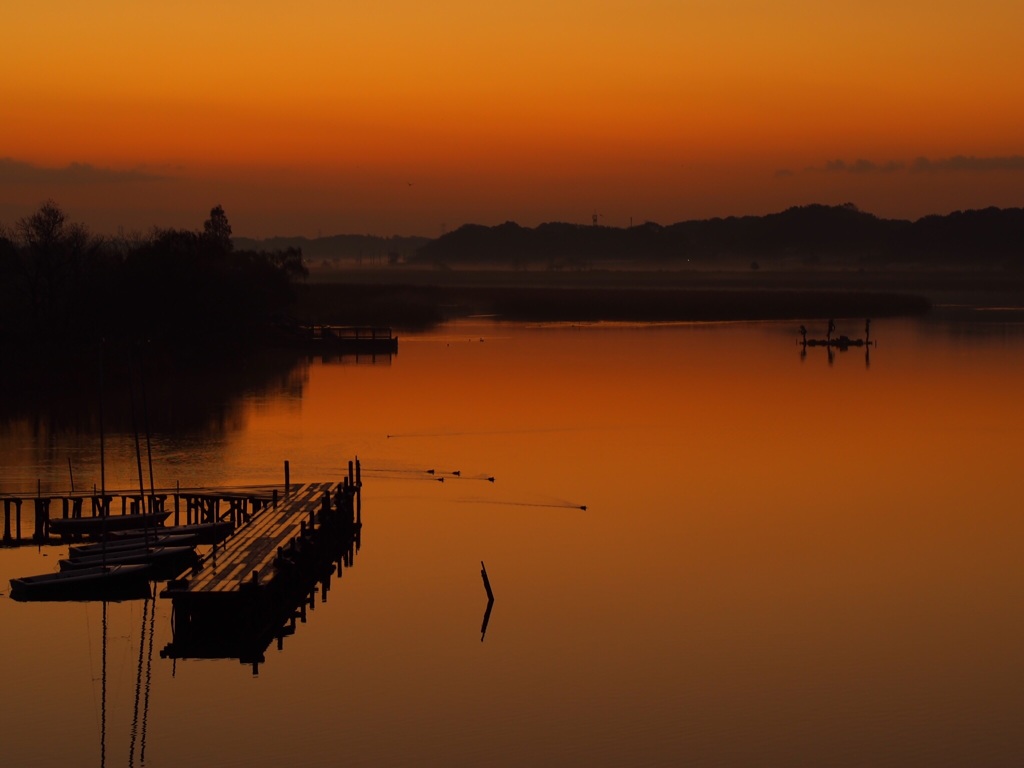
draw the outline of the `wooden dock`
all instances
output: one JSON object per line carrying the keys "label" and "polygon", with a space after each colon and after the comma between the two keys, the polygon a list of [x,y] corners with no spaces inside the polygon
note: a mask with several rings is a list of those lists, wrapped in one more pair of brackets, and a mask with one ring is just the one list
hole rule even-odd
{"label": "wooden dock", "polygon": [[289,495],[279,500],[276,506],[267,507],[250,522],[237,530],[224,546],[213,551],[201,571],[182,585],[186,591],[193,593],[229,593],[241,590],[245,584],[251,586],[273,578],[277,558],[310,530],[315,530],[319,512],[327,505],[335,505],[338,495],[345,495],[345,486],[338,483],[310,483],[298,487]]}
{"label": "wooden dock", "polygon": [[280,645],[284,636],[294,631],[296,617],[305,619],[305,608],[318,590],[324,601],[333,575],[341,576],[343,567],[351,567],[361,539],[360,483],[356,461],[356,474],[340,483],[322,482],[294,486],[240,528],[221,546],[215,547],[191,574],[168,582],[160,597],[172,599],[174,638],[160,653],[167,658],[236,658],[257,670],[264,658],[263,652],[275,637]]}
{"label": "wooden dock", "polygon": [[[273,485],[238,488],[166,488],[142,493],[137,490],[111,490],[104,494],[87,492],[26,495],[0,494],[3,510],[2,545],[7,546],[53,543],[60,540],[76,540],[93,537],[92,533],[75,533],[71,532],[132,527],[132,519],[146,515],[167,515],[169,525],[230,522],[233,527],[242,526],[257,517],[260,511],[277,503],[277,498],[290,492],[287,480],[285,486]],[[65,525],[64,521],[103,520],[109,521],[109,526],[83,526]],[[31,536],[23,535],[23,518],[29,515],[33,524]]]}
{"label": "wooden dock", "polygon": [[390,327],[320,325],[300,326],[301,339],[310,349],[326,349],[356,353],[396,354],[398,350],[398,339]]}

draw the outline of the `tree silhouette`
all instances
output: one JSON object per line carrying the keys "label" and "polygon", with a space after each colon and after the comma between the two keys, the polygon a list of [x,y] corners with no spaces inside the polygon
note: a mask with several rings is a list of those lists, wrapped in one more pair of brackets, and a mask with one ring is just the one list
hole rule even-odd
{"label": "tree silhouette", "polygon": [[210,210],[210,218],[204,222],[203,240],[218,253],[223,255],[231,252],[233,248],[232,237],[232,229],[222,205],[218,205]]}
{"label": "tree silhouette", "polygon": [[0,227],[0,347],[34,356],[91,348],[89,343],[103,337],[114,347],[149,342],[169,350],[235,350],[257,344],[287,316],[293,298],[290,281],[305,274],[301,250],[296,248],[267,254],[233,250],[230,225],[221,205],[213,208],[201,231],[154,229],[149,236],[110,241],[91,235],[84,225],[70,222],[59,206],[48,200],[34,213],[18,221],[10,232]]}

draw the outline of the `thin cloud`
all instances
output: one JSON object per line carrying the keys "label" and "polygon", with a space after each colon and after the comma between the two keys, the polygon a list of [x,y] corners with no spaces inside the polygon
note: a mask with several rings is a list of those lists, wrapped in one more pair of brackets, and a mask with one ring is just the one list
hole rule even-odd
{"label": "thin cloud", "polygon": [[979,157],[958,155],[953,157],[933,160],[925,157],[917,157],[911,166],[911,170],[915,172],[980,172],[1003,171],[1024,171],[1024,156],[1017,155],[998,157]]}
{"label": "thin cloud", "polygon": [[75,184],[118,183],[161,180],[165,177],[141,170],[120,170],[98,167],[85,163],[72,163],[64,167],[54,168],[43,167],[10,158],[0,158],[0,185],[52,183]]}
{"label": "thin cloud", "polygon": [[882,163],[878,163],[865,159],[858,159],[850,163],[837,159],[826,163],[823,170],[828,173],[846,173],[859,174],[882,173],[892,173],[901,170],[905,167],[903,163],[893,160]]}
{"label": "thin cloud", "polygon": [[[934,159],[921,156],[909,163],[893,160],[880,163],[865,159],[860,159],[850,162],[840,159],[827,161],[823,166],[813,166],[804,168],[801,174],[890,174],[899,172],[926,173],[964,172],[969,173],[1000,172],[1024,172],[1024,156],[1016,155],[997,157],[981,157],[958,155],[953,157]],[[787,178],[796,174],[786,168],[775,172],[775,178]]]}

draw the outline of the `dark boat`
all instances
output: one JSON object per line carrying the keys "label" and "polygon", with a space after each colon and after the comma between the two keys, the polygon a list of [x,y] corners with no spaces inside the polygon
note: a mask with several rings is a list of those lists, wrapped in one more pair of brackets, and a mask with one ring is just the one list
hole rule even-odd
{"label": "dark boat", "polygon": [[150,597],[149,565],[98,565],[87,568],[10,579],[11,599],[24,601],[123,600]]}
{"label": "dark boat", "polygon": [[165,512],[121,515],[106,515],[91,517],[52,519],[48,524],[50,532],[62,536],[70,537],[75,536],[101,536],[114,531],[139,530],[162,527],[163,523],[170,514],[170,510]]}
{"label": "dark boat", "polygon": [[70,547],[68,559],[73,561],[97,557],[101,557],[105,554],[110,558],[136,550],[155,547],[171,547],[192,546],[198,543],[194,534],[167,534],[161,533],[155,536],[152,534],[124,539],[107,539],[101,542]]}
{"label": "dark boat", "polygon": [[[215,522],[184,525],[163,526],[157,529],[157,536],[193,536],[193,544],[211,544],[221,542],[234,531],[234,524],[228,519]],[[116,531],[106,536],[108,540],[117,542],[136,539],[141,540],[148,536],[152,539],[153,533],[145,533],[137,531]]]}
{"label": "dark boat", "polygon": [[191,546],[168,547],[142,547],[111,553],[103,553],[72,559],[63,559],[59,561],[61,572],[92,567],[99,565],[143,564],[148,565],[181,565],[180,570],[195,563],[198,557],[194,550]]}

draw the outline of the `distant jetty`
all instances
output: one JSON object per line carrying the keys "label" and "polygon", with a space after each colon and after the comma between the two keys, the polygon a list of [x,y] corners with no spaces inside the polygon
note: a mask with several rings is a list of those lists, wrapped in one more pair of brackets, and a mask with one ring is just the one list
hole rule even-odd
{"label": "distant jetty", "polygon": [[826,339],[807,338],[807,330],[804,325],[800,325],[801,343],[803,347],[811,347],[822,346],[844,350],[854,347],[870,347],[875,343],[870,338],[871,321],[869,317],[865,322],[865,338],[851,338],[846,335],[833,336],[836,329],[834,320],[830,319],[828,323]]}
{"label": "distant jetty", "polygon": [[309,324],[299,326],[280,339],[288,345],[311,350],[337,353],[396,354],[398,350],[398,338],[390,327],[380,326]]}

